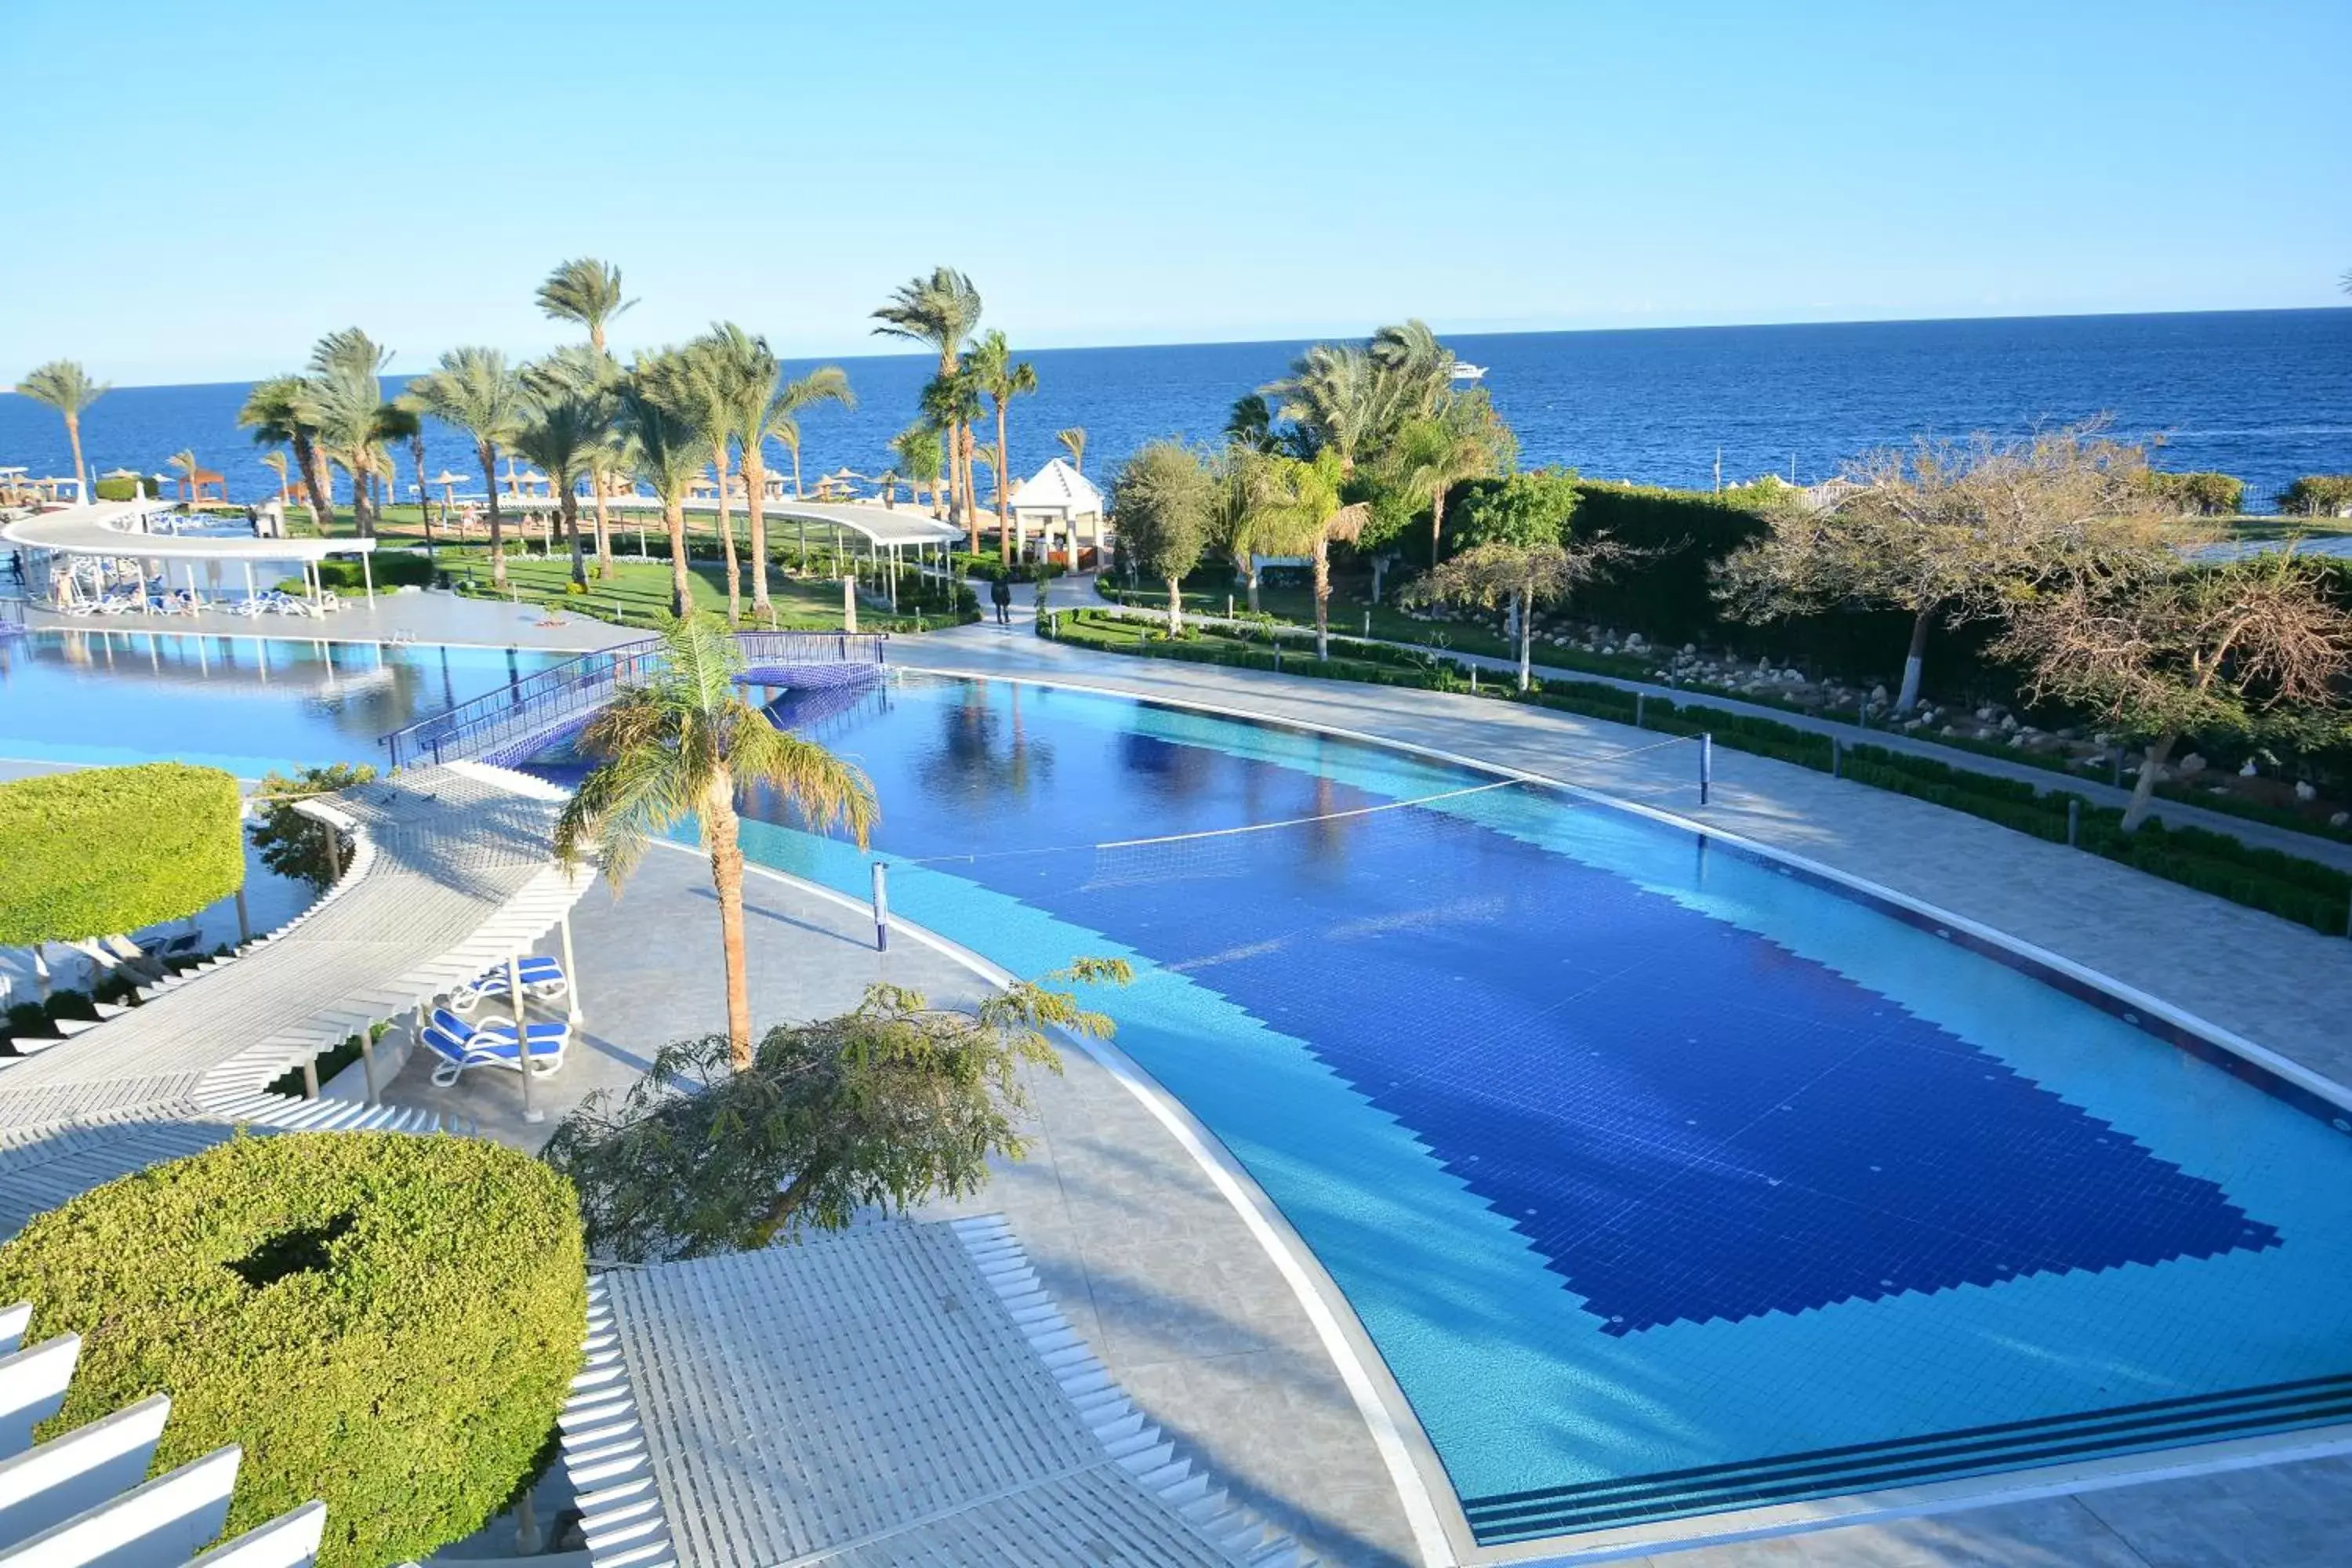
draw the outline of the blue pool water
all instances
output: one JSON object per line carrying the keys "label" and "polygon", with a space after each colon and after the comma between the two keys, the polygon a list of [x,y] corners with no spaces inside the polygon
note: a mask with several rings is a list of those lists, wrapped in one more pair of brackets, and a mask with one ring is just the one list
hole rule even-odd
{"label": "blue pool water", "polygon": [[[1376,812],[1492,781],[1371,747],[1081,694],[908,679],[816,731],[874,775],[895,909],[1023,973],[1092,952],[1129,957],[1137,983],[1096,1000],[1119,1022],[1118,1043],[1192,1110],[1251,1171],[1347,1293],[1490,1541],[1596,1521],[1551,1500],[1628,1482],[2000,1427],[2352,1373],[2352,1138],[2126,1021],[1914,925],[1662,824],[1515,785]],[[754,858],[856,894],[866,888],[865,858],[772,819],[746,829]],[[1736,1504],[1677,1479],[1598,1522]],[[2155,1439],[2121,1429],[2028,1454],[2067,1458]],[[1992,1451],[1936,1458],[1937,1474],[2019,1463]],[[1205,832],[1217,837],[1112,849],[1095,845]]]}
{"label": "blue pool water", "polygon": [[0,759],[113,765],[164,758],[222,768],[247,779],[304,763],[383,762],[378,736],[554,663],[550,654],[488,648],[163,635],[142,630],[98,628],[0,637]]}
{"label": "blue pool water", "polygon": [[[1667,824],[1370,746],[1082,693],[898,676],[861,704],[813,718],[808,731],[872,773],[898,910],[1024,974],[1093,953],[1129,958],[1136,983],[1091,998],[1118,1020],[1118,1043],[1192,1110],[1254,1175],[1341,1288],[1433,1444],[1480,1539],[1495,1542],[2343,1418],[2352,1380],[2352,1137],[2209,1060],[1928,930]],[[0,644],[0,755],[184,755],[239,767],[370,757],[377,732],[505,680],[506,655],[451,649],[270,647],[267,684],[250,647],[93,634]],[[752,800],[745,847],[765,863],[862,896],[868,858]]]}

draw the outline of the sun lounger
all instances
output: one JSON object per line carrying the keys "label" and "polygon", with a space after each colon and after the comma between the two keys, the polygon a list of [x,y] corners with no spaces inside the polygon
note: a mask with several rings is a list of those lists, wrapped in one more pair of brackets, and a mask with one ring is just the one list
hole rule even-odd
{"label": "sun lounger", "polygon": [[[568,992],[568,980],[556,959],[534,955],[520,959],[519,969],[525,996],[528,1000],[549,1001],[562,997]],[[450,1006],[467,1012],[485,999],[508,995],[508,969],[503,963],[489,970],[450,994]]]}
{"label": "sun lounger", "polygon": [[[510,1024],[494,1020],[475,1026],[444,1008],[436,1008],[422,1033],[423,1043],[440,1058],[430,1079],[436,1088],[451,1088],[469,1067],[494,1066],[519,1071],[521,1054]],[[571,1033],[568,1022],[528,1024],[532,1075],[544,1077],[560,1069]]]}

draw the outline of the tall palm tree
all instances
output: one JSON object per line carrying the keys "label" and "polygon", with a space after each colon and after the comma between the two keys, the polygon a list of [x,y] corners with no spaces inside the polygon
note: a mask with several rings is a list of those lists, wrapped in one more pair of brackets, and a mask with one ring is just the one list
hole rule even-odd
{"label": "tall palm tree", "polygon": [[614,395],[623,373],[610,354],[592,344],[567,345],[524,367],[520,373],[527,391],[542,401],[565,393],[599,401],[607,415],[608,437],[587,454],[586,470],[591,482],[599,579],[610,578],[615,570],[610,549],[609,497],[631,469],[620,438]]}
{"label": "tall palm tree", "polygon": [[672,363],[676,370],[662,395],[704,436],[716,481],[716,532],[720,542],[728,596],[727,618],[731,626],[740,620],[741,578],[730,508],[729,481],[733,439],[741,405],[757,395],[763,403],[765,393],[757,387],[758,358],[767,352],[744,335],[738,345],[721,330],[692,340]]}
{"label": "tall palm tree", "polygon": [[612,439],[614,416],[609,396],[600,392],[579,393],[562,390],[549,399],[533,401],[528,415],[511,439],[513,450],[547,474],[570,544],[572,582],[584,589],[587,582],[578,514],[577,484],[588,474],[595,451]]}
{"label": "tall palm tree", "polygon": [[279,489],[279,504],[282,511],[292,504],[289,479],[289,465],[286,454],[282,451],[271,450],[263,453],[259,460],[264,467],[271,470],[277,478]]}
{"label": "tall palm tree", "polygon": [[1286,507],[1289,498],[1284,483],[1280,458],[1237,440],[1227,447],[1216,468],[1218,485],[1213,502],[1213,530],[1246,584],[1247,607],[1253,615],[1260,611],[1261,574],[1259,557],[1285,553],[1290,542]]}
{"label": "tall palm tree", "polygon": [[970,373],[978,389],[986,395],[992,404],[996,427],[994,491],[1000,538],[1000,561],[1010,563],[1013,549],[1009,506],[1010,474],[1006,426],[1007,407],[1013,397],[1035,394],[1038,384],[1035,370],[1027,361],[1014,361],[1003,332],[992,330],[974,343],[968,358]]}
{"label": "tall palm tree", "polygon": [[845,826],[863,849],[878,810],[863,772],[817,744],[780,731],[744,696],[736,678],[745,666],[739,646],[713,616],[675,618],[661,633],[664,651],[648,682],[624,691],[591,721],[579,738],[581,750],[598,760],[562,811],[554,836],[555,853],[570,868],[593,848],[616,889],[641,858],[649,841],[692,819],[707,852],[720,916],[730,1058],[739,1072],[751,1064],[751,1032],[743,927],[743,865],[737,800],[742,788],[761,787],[793,805],[815,832]]}
{"label": "tall palm tree", "polygon": [[184,448],[168,458],[168,466],[178,470],[183,474],[187,489],[188,502],[192,511],[197,496],[196,477],[199,471],[199,463],[192,448]]}
{"label": "tall palm tree", "polygon": [[[385,447],[405,445],[415,474],[420,514],[429,552],[433,544],[423,420],[420,415],[413,408],[394,400],[380,404],[374,417],[375,438]],[[388,482],[393,476],[394,468],[387,454],[385,468]]]}
{"label": "tall palm tree", "polygon": [[16,390],[57,410],[63,417],[72,454],[78,490],[83,502],[91,500],[80,435],[81,414],[110,389],[110,384],[93,382],[78,362],[61,359],[49,362],[27,373]]}
{"label": "tall palm tree", "polygon": [[1261,389],[1263,395],[1278,400],[1278,416],[1297,425],[1317,450],[1334,453],[1344,477],[1351,475],[1360,462],[1374,454],[1398,422],[1405,385],[1400,377],[1385,372],[1365,349],[1350,345],[1316,344],[1294,362],[1289,375]]}
{"label": "tall palm tree", "polygon": [[1444,506],[1448,491],[1456,483],[1507,471],[1515,445],[1483,391],[1457,396],[1449,392],[1432,415],[1409,420],[1397,433],[1381,459],[1382,478],[1394,490],[1428,502],[1432,510],[1431,559],[1433,566],[1440,561]]}
{"label": "tall palm tree", "polygon": [[[782,384],[771,403],[767,432],[782,442],[793,456],[793,479],[795,500],[803,497],[798,416],[805,410],[826,401],[849,410],[858,405],[845,372],[839,366],[823,365]],[[784,435],[784,426],[790,426],[790,437]]]}
{"label": "tall palm tree", "polygon": [[1439,404],[1451,389],[1456,356],[1441,343],[1430,327],[1416,318],[1399,325],[1383,326],[1376,331],[1365,351],[1372,363],[1395,381],[1401,405],[1423,418],[1435,414]]}
{"label": "tall palm tree", "polygon": [[1082,475],[1084,458],[1087,441],[1087,432],[1082,427],[1074,426],[1056,431],[1054,437],[1069,455],[1074,468]]}
{"label": "tall palm tree", "polygon": [[317,441],[318,431],[306,412],[310,388],[301,376],[281,374],[255,384],[236,416],[239,426],[251,430],[257,446],[290,447],[305,489],[313,526],[322,537],[327,533],[333,516],[331,476]]}
{"label": "tall palm tree", "polygon": [[928,422],[946,432],[949,440],[948,478],[951,515],[961,494],[970,552],[977,555],[980,547],[978,513],[970,504],[973,488],[970,471],[974,454],[970,426],[982,412],[982,395],[977,384],[961,364],[932,378],[920,394],[920,410]]}
{"label": "tall palm tree", "polygon": [[[939,352],[938,378],[946,379],[955,374],[962,344],[977,331],[982,314],[982,296],[967,276],[944,266],[936,268],[928,278],[914,278],[893,293],[890,302],[872,313],[875,333],[924,342]],[[969,523],[973,500],[967,491],[959,498],[954,492],[970,476],[955,471],[968,441],[968,432],[961,423],[949,427],[950,459],[950,509],[961,503]],[[972,522],[973,550],[977,550],[977,526]]]}
{"label": "tall palm tree", "polygon": [[906,478],[911,488],[925,491],[934,518],[941,514],[940,485],[944,464],[940,428],[927,422],[918,421],[894,437],[889,444],[897,470]]}
{"label": "tall palm tree", "polygon": [[1262,521],[1272,547],[1266,553],[1307,555],[1311,561],[1318,659],[1328,658],[1328,603],[1331,591],[1328,549],[1332,542],[1353,542],[1370,516],[1365,503],[1341,504],[1343,472],[1338,455],[1328,448],[1310,462],[1290,458],[1272,458],[1272,500]]}
{"label": "tall palm tree", "polygon": [[448,351],[441,356],[436,369],[410,381],[400,400],[413,408],[464,431],[474,439],[488,493],[490,556],[494,585],[504,586],[507,581],[497,470],[500,448],[511,441],[528,409],[523,387],[500,350],[468,345]]}
{"label": "tall palm tree", "polygon": [[623,299],[622,274],[616,266],[593,258],[581,258],[556,266],[536,292],[536,300],[547,318],[574,322],[587,328],[591,347],[600,355],[607,350],[605,328],[608,321],[638,301]]}
{"label": "tall palm tree", "polygon": [[317,429],[317,444],[352,477],[355,529],[362,537],[373,537],[377,531],[377,513],[372,480],[391,468],[383,447],[380,424],[383,403],[380,373],[392,358],[392,352],[375,343],[362,329],[352,327],[327,333],[314,345],[305,383],[311,425]]}
{"label": "tall palm tree", "polygon": [[681,351],[671,349],[641,359],[616,389],[621,420],[636,477],[648,484],[661,502],[671,551],[673,616],[685,618],[692,609],[684,512],[685,495],[702,470],[708,448],[705,432],[693,422],[693,403],[679,395],[693,369],[681,363]]}

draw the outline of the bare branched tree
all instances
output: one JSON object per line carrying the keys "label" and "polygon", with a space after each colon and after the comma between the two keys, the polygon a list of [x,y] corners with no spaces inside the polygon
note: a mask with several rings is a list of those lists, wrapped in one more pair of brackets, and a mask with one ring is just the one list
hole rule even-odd
{"label": "bare branched tree", "polygon": [[2149,744],[2122,826],[2137,828],[2174,747],[2189,733],[2259,737],[2267,731],[2308,741],[2320,730],[2341,726],[2352,666],[2352,616],[2327,594],[2319,564],[2288,549],[2211,567],[2179,558],[2148,570],[2095,564],[2042,584],[2019,605],[1996,654],[2025,665],[2030,695],[2086,706]]}
{"label": "bare branched tree", "polygon": [[1934,626],[1996,616],[2033,584],[2093,562],[2132,563],[2168,555],[2181,541],[2179,521],[2149,486],[2145,449],[2107,437],[2101,421],[2008,441],[1982,435],[1960,443],[1928,441],[1873,453],[1847,468],[1843,494],[1831,504],[1794,499],[1768,514],[1768,533],[1725,561],[1717,570],[1717,596],[1740,619],[1762,622],[1846,605],[1894,608],[1910,613],[1914,621],[1896,708],[1906,712],[1917,703],[1926,642]]}

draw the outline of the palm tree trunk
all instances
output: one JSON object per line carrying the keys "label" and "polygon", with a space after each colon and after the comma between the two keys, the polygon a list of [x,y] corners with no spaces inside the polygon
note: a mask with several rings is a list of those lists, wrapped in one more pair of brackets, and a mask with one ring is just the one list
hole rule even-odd
{"label": "palm tree trunk", "polygon": [[561,504],[570,541],[572,581],[584,591],[587,583],[581,532],[578,524],[576,492],[572,483],[567,482],[562,491]]}
{"label": "palm tree trunk", "polygon": [[311,438],[298,433],[294,440],[295,456],[309,499],[313,525],[322,538],[329,534],[332,517],[331,479],[322,455]]}
{"label": "palm tree trunk", "polygon": [[796,500],[805,500],[803,486],[800,448],[796,440],[791,447],[793,494]]}
{"label": "palm tree trunk", "polygon": [[1328,607],[1330,590],[1327,540],[1318,539],[1313,554],[1313,586],[1315,604],[1317,656],[1318,661],[1328,660]]}
{"label": "palm tree trunk", "polygon": [[419,512],[430,554],[432,542],[430,497],[425,468],[425,445],[421,436],[411,441],[411,456],[417,478]]}
{"label": "palm tree trunk", "polygon": [[681,619],[691,611],[690,584],[687,562],[686,523],[682,497],[665,498],[664,513],[671,547],[673,600],[672,614]]}
{"label": "palm tree trunk", "polygon": [[1916,616],[1896,704],[1896,711],[1908,713],[1916,706],[1919,696],[1925,648],[1935,614],[1933,605],[1919,609]]}
{"label": "palm tree trunk", "polygon": [[751,558],[753,617],[772,617],[769,583],[769,564],[764,514],[764,485],[766,478],[763,458],[757,443],[747,443],[741,468],[746,485],[749,522],[749,548]]}
{"label": "palm tree trunk", "polygon": [[1169,626],[1171,638],[1181,634],[1182,628],[1181,583],[1177,577],[1171,576],[1165,579],[1167,587],[1169,603]]}
{"label": "palm tree trunk", "polygon": [[959,484],[968,526],[971,552],[976,555],[980,550],[979,520],[976,505],[976,480],[973,469],[973,458],[976,443],[969,424],[959,424],[959,446],[961,467]]}
{"label": "palm tree trunk", "polygon": [[1433,498],[1432,547],[1431,565],[1433,569],[1439,563],[1443,517],[1445,497],[1445,487],[1442,483],[1433,488]]}
{"label": "palm tree trunk", "polygon": [[78,498],[81,504],[90,504],[95,498],[89,493],[80,434],[79,414],[68,409],[63,414],[73,459]]}
{"label": "palm tree trunk", "polygon": [[508,585],[496,470],[497,454],[495,446],[488,441],[478,441],[478,454],[485,473],[488,512],[489,552],[494,586],[502,588]]}
{"label": "palm tree trunk", "polygon": [[712,878],[720,914],[730,1064],[737,1072],[747,1070],[752,1062],[743,920],[743,856],[740,843],[740,822],[734,807],[731,774],[722,766],[713,780],[699,812],[701,828],[707,843]]}
{"label": "palm tree trunk", "polygon": [[592,470],[591,477],[593,489],[594,521],[599,579],[610,578],[614,570],[610,549],[609,526],[605,476],[600,472]]}
{"label": "palm tree trunk", "polygon": [[728,594],[728,618],[730,626],[740,619],[740,573],[731,523],[728,495],[729,463],[726,445],[723,439],[716,447],[717,508],[716,527],[720,537]]}
{"label": "palm tree trunk", "polygon": [[995,407],[997,434],[995,471],[992,477],[995,494],[995,506],[1000,533],[1000,561],[1009,565],[1012,561],[1012,537],[1008,514],[1008,483],[1004,468],[1008,459],[1005,400],[999,399]]}

